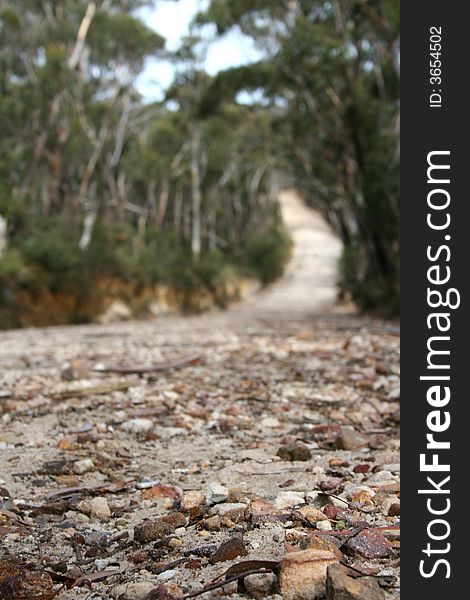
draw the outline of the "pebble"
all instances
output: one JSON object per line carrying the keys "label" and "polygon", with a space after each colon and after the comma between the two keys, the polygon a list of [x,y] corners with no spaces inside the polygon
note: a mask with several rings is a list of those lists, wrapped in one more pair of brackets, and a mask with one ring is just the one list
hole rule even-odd
{"label": "pebble", "polygon": [[322,491],[326,491],[331,492],[336,490],[340,487],[344,480],[340,477],[326,477],[318,482],[318,486]]}
{"label": "pebble", "polygon": [[73,465],[73,470],[75,474],[80,475],[84,474],[93,470],[95,466],[92,460],[88,458],[82,460],[76,461]]}
{"label": "pebble", "polygon": [[326,520],[320,521],[319,520],[316,524],[317,529],[321,531],[330,531],[332,530],[332,526],[330,521],[327,518]]}
{"label": "pebble", "polygon": [[284,445],[279,448],[277,454],[282,460],[287,461],[307,461],[311,459],[312,455],[311,451],[307,445],[301,442],[295,442],[295,443]]}
{"label": "pebble", "polygon": [[310,549],[288,553],[280,563],[280,571],[279,582],[283,600],[315,600],[316,596],[320,596],[325,590],[325,582],[327,569],[329,565],[338,562],[338,558],[334,553],[327,550]]}
{"label": "pebble", "polygon": [[185,492],[181,500],[180,507],[181,511],[187,512],[201,508],[205,503],[205,498],[204,494],[200,491],[194,490],[190,490],[192,491]]}
{"label": "pebble", "polygon": [[112,590],[111,594],[113,598],[121,600],[144,600],[156,586],[155,581],[141,581],[139,582],[133,582],[126,584],[117,586]]}
{"label": "pebble", "polygon": [[220,517],[226,517],[234,521],[238,521],[244,517],[245,511],[247,508],[247,504],[243,503],[225,503],[223,504],[219,504],[213,508],[216,515]]}
{"label": "pebble", "polygon": [[369,559],[378,558],[386,558],[392,553],[392,544],[380,533],[374,530],[366,529],[353,538],[349,539],[346,545],[347,548],[350,553]]}
{"label": "pebble", "polygon": [[90,513],[91,515],[96,517],[104,522],[108,522],[111,516],[111,512],[110,508],[106,499],[102,497],[94,497],[89,501]]}
{"label": "pebble", "polygon": [[277,418],[271,417],[267,417],[262,419],[260,423],[261,427],[270,428],[275,428],[279,427],[280,423],[280,422]]}
{"label": "pebble", "polygon": [[398,481],[398,477],[394,475],[389,471],[383,470],[385,471],[379,471],[375,473],[367,480],[367,484],[379,487],[390,483],[394,483]]}
{"label": "pebble", "polygon": [[221,562],[232,560],[238,557],[242,556],[246,556],[248,553],[246,549],[245,545],[242,539],[238,537],[232,537],[221,544],[217,549],[210,557],[210,563],[215,564]]}
{"label": "pebble", "polygon": [[272,573],[263,573],[261,574],[255,574],[246,576],[243,582],[246,590],[254,599],[264,599],[275,591],[277,581],[276,576]]}
{"label": "pebble", "polygon": [[301,492],[289,491],[284,492],[279,492],[277,497],[275,501],[275,507],[278,509],[292,508],[298,505],[305,504],[305,494]]}
{"label": "pebble", "polygon": [[174,533],[176,528],[181,527],[186,524],[186,517],[181,513],[170,513],[151,520],[145,521],[135,526],[134,531],[134,538],[136,542],[144,544],[166,537]]}
{"label": "pebble", "polygon": [[326,600],[385,600],[385,594],[378,584],[376,580],[371,577],[364,577],[356,579],[348,576],[345,569],[340,564],[332,564],[327,568],[326,591]]}
{"label": "pebble", "polygon": [[177,571],[175,570],[168,570],[161,573],[157,576],[157,580],[159,583],[163,583],[168,581],[172,579],[177,573]]}
{"label": "pebble", "polygon": [[335,442],[335,447],[338,449],[349,451],[357,450],[368,446],[368,441],[362,434],[358,432],[353,429],[347,428],[343,428],[338,435]]}
{"label": "pebble", "polygon": [[228,498],[229,492],[228,488],[217,482],[208,482],[206,490],[206,500],[209,505],[225,502]]}
{"label": "pebble", "polygon": [[309,524],[314,525],[320,521],[324,521],[327,517],[322,511],[309,505],[307,505],[300,508],[298,512],[302,518],[306,520]]}
{"label": "pebble", "polygon": [[154,426],[154,422],[152,420],[143,418],[134,418],[136,419],[127,420],[121,424],[121,428],[125,431],[132,433],[146,433],[152,430]]}

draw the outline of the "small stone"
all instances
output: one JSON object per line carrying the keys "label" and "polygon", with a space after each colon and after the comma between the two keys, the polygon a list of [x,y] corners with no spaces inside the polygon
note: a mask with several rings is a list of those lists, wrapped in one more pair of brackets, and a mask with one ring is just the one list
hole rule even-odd
{"label": "small stone", "polygon": [[156,485],[156,486],[146,489],[142,491],[142,498],[147,499],[163,499],[161,498],[177,499],[181,498],[183,493],[182,489],[178,487],[165,485]]}
{"label": "small stone", "polygon": [[306,520],[309,524],[314,525],[320,521],[327,519],[327,516],[320,510],[309,505],[302,507],[297,511],[302,518]]}
{"label": "small stone", "polygon": [[353,472],[356,473],[362,473],[360,474],[367,473],[370,469],[370,464],[364,463],[360,463],[362,464],[358,464],[353,468]]}
{"label": "small stone", "polygon": [[392,553],[392,545],[383,535],[376,531],[368,529],[366,529],[353,538],[349,539],[346,545],[347,548],[350,553],[361,556],[368,559],[379,558],[386,558]]}
{"label": "small stone", "polygon": [[388,516],[391,506],[398,503],[399,505],[399,500],[396,495],[392,494],[388,494],[384,492],[379,492],[374,496],[373,501],[374,505],[380,510],[383,515]]}
{"label": "small stone", "polygon": [[388,512],[388,516],[393,517],[401,516],[400,515],[400,504],[401,503],[397,502],[391,505]]}
{"label": "small stone", "polygon": [[317,529],[321,531],[330,531],[332,530],[332,526],[329,520],[324,520],[322,521],[318,521],[316,525]]}
{"label": "small stone", "polygon": [[171,513],[152,520],[145,521],[135,526],[134,531],[134,540],[139,543],[144,544],[166,537],[174,533],[176,528],[186,525],[186,519],[182,513]]}
{"label": "small stone", "polygon": [[262,419],[260,423],[261,427],[270,428],[275,428],[279,427],[280,423],[280,422],[277,418],[271,417],[267,417]]}
{"label": "small stone", "polygon": [[162,583],[166,582],[170,580],[176,575],[177,571],[173,569],[174,570],[168,570],[164,571],[157,576],[157,582]]}
{"label": "small stone", "polygon": [[367,480],[367,485],[375,487],[384,487],[391,483],[395,483],[398,481],[398,477],[394,475],[389,471],[383,470],[385,471],[379,471],[375,473]]}
{"label": "small stone", "polygon": [[385,600],[385,594],[378,584],[376,580],[371,577],[366,577],[355,579],[347,575],[346,570],[339,564],[332,564],[327,568],[326,591],[326,600]]}
{"label": "small stone", "polygon": [[251,518],[251,524],[256,525],[268,522],[275,522],[282,518],[285,513],[281,510],[277,509],[271,502],[260,498],[254,498],[250,504],[249,510]]}
{"label": "small stone", "polygon": [[111,516],[111,512],[110,508],[106,499],[102,497],[94,497],[89,501],[90,511],[90,515],[96,517],[104,522],[108,522]]}
{"label": "small stone", "polygon": [[75,474],[80,475],[84,474],[93,470],[95,466],[92,460],[88,458],[89,459],[85,459],[77,461],[73,464],[73,470]]}
{"label": "small stone", "polygon": [[343,479],[340,477],[326,477],[318,482],[318,486],[321,490],[325,492],[329,492],[337,490],[341,485],[343,483]]}
{"label": "small stone", "polygon": [[336,539],[331,536],[325,536],[313,535],[305,538],[304,537],[300,544],[300,549],[308,549],[327,550],[333,553],[339,560],[343,560],[343,555],[337,544],[335,543]]}
{"label": "small stone", "polygon": [[368,446],[368,441],[362,434],[352,429],[347,428],[343,428],[338,435],[335,442],[335,447],[338,449],[349,451],[357,450]]}
{"label": "small stone", "polygon": [[317,595],[321,595],[325,590],[325,582],[327,569],[329,565],[339,561],[335,554],[326,550],[308,549],[299,551],[288,553],[280,564],[280,573],[279,582],[283,600],[314,600]]}
{"label": "small stone", "polygon": [[182,592],[180,588],[173,582],[168,583],[160,584],[155,587],[151,590],[149,594],[144,597],[143,600],[175,600],[182,596]]}
{"label": "small stone", "polygon": [[263,573],[261,574],[257,574],[249,575],[244,578],[244,585],[247,592],[249,594],[256,599],[264,599],[275,591],[277,580],[273,573]]}
{"label": "small stone", "polygon": [[7,572],[7,577],[0,579],[0,598],[14,600],[32,598],[42,598],[53,597],[53,581],[48,573],[41,571],[37,571],[21,570],[18,574],[12,568],[11,575]]}
{"label": "small stone", "polygon": [[221,562],[232,560],[238,557],[242,556],[246,556],[248,553],[245,546],[243,540],[238,537],[233,537],[222,543],[215,552],[211,555],[210,560],[210,564],[215,564]]}
{"label": "small stone", "polygon": [[219,516],[213,516],[203,521],[203,526],[209,531],[220,531],[221,527],[221,520]]}
{"label": "small stone", "polygon": [[305,494],[301,492],[289,491],[284,492],[279,492],[277,497],[275,501],[275,507],[278,509],[292,508],[298,505],[305,504]]}
{"label": "small stone", "polygon": [[194,511],[204,506],[205,502],[205,497],[203,493],[194,489],[183,494],[180,505],[180,511],[187,512]]}
{"label": "small stone", "polygon": [[183,543],[180,539],[176,538],[172,538],[169,542],[168,546],[173,549],[177,549],[181,548],[184,544]]}
{"label": "small stone", "polygon": [[209,482],[206,489],[206,500],[209,505],[225,502],[228,498],[229,492],[227,488],[221,484],[217,482]]}
{"label": "small stone", "polygon": [[295,442],[295,443],[284,445],[279,448],[277,454],[282,460],[287,461],[307,461],[311,459],[312,455],[311,451],[307,445],[301,442]]}
{"label": "small stone", "polygon": [[247,508],[247,504],[243,503],[226,503],[224,504],[220,504],[214,507],[214,512],[220,517],[226,517],[236,522],[238,522],[243,519],[245,512]]}
{"label": "small stone", "polygon": [[146,433],[152,430],[154,426],[154,422],[152,420],[143,418],[136,418],[123,422],[120,427],[125,431],[132,433]]}

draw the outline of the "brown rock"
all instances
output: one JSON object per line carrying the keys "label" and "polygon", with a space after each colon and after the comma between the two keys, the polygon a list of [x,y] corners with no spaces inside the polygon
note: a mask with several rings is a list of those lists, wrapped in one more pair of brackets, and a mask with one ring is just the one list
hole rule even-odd
{"label": "brown rock", "polygon": [[192,491],[185,492],[181,500],[180,507],[181,511],[186,512],[196,511],[201,508],[205,505],[205,498],[204,494],[200,491],[194,490],[190,490]]}
{"label": "brown rock", "polygon": [[317,594],[323,593],[325,589],[325,582],[327,569],[329,565],[339,561],[337,557],[333,552],[326,550],[309,549],[305,550],[288,553],[280,564],[280,575],[279,580],[281,592],[284,600],[314,600]]}
{"label": "brown rock", "polygon": [[322,491],[327,492],[331,492],[336,490],[340,487],[343,482],[343,479],[339,477],[327,477],[318,482],[318,486]]}
{"label": "brown rock", "polygon": [[164,498],[177,499],[181,498],[183,492],[179,487],[164,485],[156,485],[156,486],[146,489],[141,492],[142,498],[147,499],[159,499]]}
{"label": "brown rock", "polygon": [[324,550],[332,552],[338,559],[342,561],[343,555],[333,537],[331,536],[326,536],[312,535],[305,539],[304,540],[301,545],[302,549],[311,549]]}
{"label": "brown rock", "polygon": [[245,547],[243,540],[238,537],[234,537],[229,539],[222,543],[216,551],[211,555],[210,559],[210,563],[213,564],[220,562],[231,560],[240,556],[246,556],[248,553]]}
{"label": "brown rock", "polygon": [[176,528],[184,526],[186,523],[186,519],[182,513],[169,513],[168,515],[164,515],[152,520],[145,521],[135,526],[134,531],[134,540],[139,543],[144,544],[160,539],[173,534]]}
{"label": "brown rock", "polygon": [[52,598],[54,594],[53,589],[53,582],[49,574],[45,572],[33,572],[28,570],[24,570],[19,574],[5,577],[0,584],[0,598],[11,600],[20,600],[30,598],[43,598],[45,599]]}
{"label": "brown rock", "polygon": [[155,588],[144,597],[143,600],[174,600],[178,598],[182,595],[182,591],[176,584],[172,583],[168,583],[166,584],[162,584]]}
{"label": "brown rock", "polygon": [[295,443],[284,445],[279,448],[277,454],[282,460],[287,461],[307,461],[312,458],[312,454],[310,450],[307,445],[301,442],[295,442]]}
{"label": "brown rock", "polygon": [[320,510],[309,505],[300,508],[296,511],[302,518],[306,520],[309,524],[314,525],[318,522],[329,518]]}
{"label": "brown rock", "polygon": [[338,435],[335,442],[335,448],[348,451],[357,450],[366,447],[368,443],[367,439],[363,435],[356,431],[352,429],[347,428],[343,428]]}
{"label": "brown rock", "polygon": [[277,577],[272,573],[262,573],[250,575],[244,578],[244,585],[246,590],[253,598],[258,599],[266,598],[270,594],[274,593],[277,583]]}
{"label": "brown rock", "polygon": [[380,533],[374,530],[366,529],[353,538],[349,539],[346,545],[349,552],[369,559],[378,558],[384,558],[389,556],[392,551],[392,544]]}
{"label": "brown rock", "polygon": [[344,509],[339,507],[332,504],[326,504],[323,508],[322,510],[326,517],[326,518],[331,519],[336,519],[341,515],[344,513]]}
{"label": "brown rock", "polygon": [[385,594],[378,584],[376,580],[371,577],[367,577],[356,579],[348,576],[345,569],[340,564],[333,564],[328,567],[326,583],[326,600],[385,600]]}
{"label": "brown rock", "polygon": [[249,511],[251,518],[252,525],[257,525],[261,523],[278,521],[283,518],[289,518],[289,513],[276,508],[271,502],[260,498],[254,498],[250,504]]}

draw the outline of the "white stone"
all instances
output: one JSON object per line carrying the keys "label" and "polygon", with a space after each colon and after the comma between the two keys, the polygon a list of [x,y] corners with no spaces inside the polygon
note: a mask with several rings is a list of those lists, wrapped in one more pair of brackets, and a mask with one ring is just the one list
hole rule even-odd
{"label": "white stone", "polygon": [[260,424],[262,427],[271,428],[275,428],[279,427],[280,423],[280,421],[276,418],[270,417],[266,417],[261,420]]}
{"label": "white stone", "polygon": [[332,530],[332,526],[330,521],[328,520],[324,520],[322,521],[318,521],[316,524],[317,529],[321,531],[330,531]]}
{"label": "white stone", "polygon": [[305,504],[305,497],[304,493],[300,492],[290,491],[284,492],[279,492],[274,504],[277,509],[292,508],[300,504]]}
{"label": "white stone", "polygon": [[228,499],[229,492],[228,488],[217,482],[208,482],[206,490],[206,500],[208,504],[215,504],[219,503],[224,502]]}
{"label": "white stone", "polygon": [[73,466],[73,470],[77,475],[81,475],[93,470],[94,468],[94,464],[92,460],[88,458],[89,459],[85,459],[81,460],[75,462]]}
{"label": "white stone", "polygon": [[148,432],[153,428],[154,424],[152,420],[143,418],[137,418],[122,422],[121,428],[125,431],[133,433],[144,433]]}

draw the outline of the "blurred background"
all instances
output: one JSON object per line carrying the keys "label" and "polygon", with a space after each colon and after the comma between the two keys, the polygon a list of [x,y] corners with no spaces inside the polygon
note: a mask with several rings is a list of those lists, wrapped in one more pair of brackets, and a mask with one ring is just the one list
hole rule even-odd
{"label": "blurred background", "polygon": [[277,200],[281,189],[294,188],[308,204],[322,212],[345,246],[339,267],[340,293],[361,308],[391,315],[399,310],[399,0],[0,0],[0,328],[94,321],[112,302],[121,301],[121,315],[143,317],[175,311],[198,311],[215,306],[224,307],[241,296],[246,281],[267,285],[282,274],[291,252]]}

